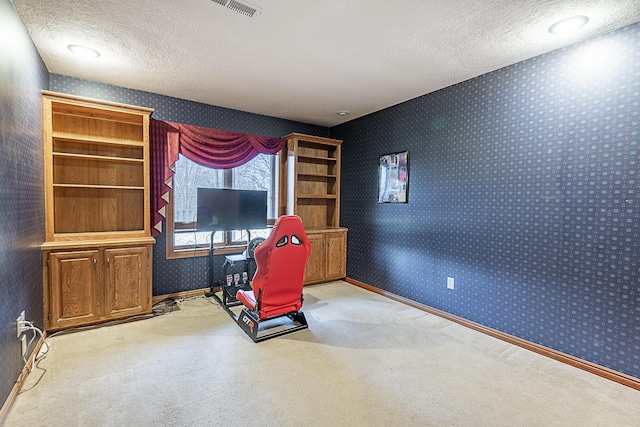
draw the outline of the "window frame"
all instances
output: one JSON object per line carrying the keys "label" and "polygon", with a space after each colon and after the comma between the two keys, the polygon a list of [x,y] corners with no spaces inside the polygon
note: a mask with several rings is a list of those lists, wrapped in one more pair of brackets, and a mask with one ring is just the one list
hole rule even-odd
{"label": "window frame", "polygon": [[[209,243],[205,246],[182,246],[176,247],[174,243],[176,230],[185,230],[185,232],[191,232],[195,231],[196,223],[176,223],[180,226],[176,226],[174,214],[174,191],[172,186],[168,194],[168,201],[165,208],[166,236],[166,259],[174,259],[200,257],[209,255]],[[214,243],[214,255],[224,255],[242,253],[246,248],[248,241],[244,240],[240,241],[232,241],[232,235],[233,231],[225,231],[224,236],[223,243]],[[267,225],[270,228],[275,222],[275,218],[269,218],[269,216],[273,216],[277,217],[278,205],[277,180],[278,164],[278,153],[271,156],[271,193],[272,211],[268,212]],[[224,188],[233,188],[233,169],[226,169],[224,172]]]}

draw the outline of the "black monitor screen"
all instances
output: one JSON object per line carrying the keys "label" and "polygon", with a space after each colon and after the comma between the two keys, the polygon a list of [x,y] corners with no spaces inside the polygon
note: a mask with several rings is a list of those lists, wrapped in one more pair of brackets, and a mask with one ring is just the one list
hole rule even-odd
{"label": "black monitor screen", "polygon": [[267,191],[206,188],[197,188],[197,231],[215,231],[259,229],[267,227]]}

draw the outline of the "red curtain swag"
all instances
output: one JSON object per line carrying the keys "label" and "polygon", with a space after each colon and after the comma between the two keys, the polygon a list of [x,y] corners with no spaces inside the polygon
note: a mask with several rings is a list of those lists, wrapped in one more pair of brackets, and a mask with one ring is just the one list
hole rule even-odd
{"label": "red curtain swag", "polygon": [[190,160],[207,167],[218,169],[229,169],[245,164],[259,154],[275,154],[283,148],[286,142],[280,138],[272,138],[256,135],[246,134],[152,119],[150,125],[151,187],[153,237],[159,235],[162,231],[162,221],[165,217],[165,208],[168,201],[168,193],[171,188],[176,163],[180,153]]}

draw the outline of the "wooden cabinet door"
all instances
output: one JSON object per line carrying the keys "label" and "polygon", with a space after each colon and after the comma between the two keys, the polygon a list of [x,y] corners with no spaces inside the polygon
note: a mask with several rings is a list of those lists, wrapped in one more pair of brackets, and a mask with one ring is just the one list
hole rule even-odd
{"label": "wooden cabinet door", "polygon": [[311,244],[311,253],[306,267],[304,283],[309,283],[321,281],[325,278],[325,259],[324,234],[308,234],[307,236]]}
{"label": "wooden cabinet door", "polygon": [[98,266],[98,250],[85,250],[87,251],[55,252],[49,253],[50,283],[49,297],[50,301],[51,327],[71,327],[99,320],[102,314],[101,304],[102,298],[101,289],[99,285]]}
{"label": "wooden cabinet door", "polygon": [[114,318],[129,316],[148,312],[151,298],[151,293],[149,281],[149,252],[147,247],[134,247],[130,248],[105,249],[104,256],[106,267],[106,273],[107,317]]}
{"label": "wooden cabinet door", "polygon": [[345,263],[346,253],[346,233],[342,232],[338,232],[334,233],[326,233],[326,279],[335,279],[344,278],[346,275],[346,267]]}

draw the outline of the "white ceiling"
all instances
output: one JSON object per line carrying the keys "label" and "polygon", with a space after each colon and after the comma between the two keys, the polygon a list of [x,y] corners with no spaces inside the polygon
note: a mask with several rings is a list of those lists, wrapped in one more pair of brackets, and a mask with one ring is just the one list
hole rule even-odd
{"label": "white ceiling", "polygon": [[[251,19],[208,0],[100,0],[12,0],[50,72],[251,112],[325,126],[333,126],[491,71],[574,43],[578,41],[640,21],[640,0],[249,0],[261,12]],[[547,30],[555,21],[574,15],[588,15],[587,26],[568,36],[551,35]],[[65,48],[71,44],[80,44],[99,50],[101,57],[93,60],[81,59]],[[338,110],[349,110],[351,115],[340,117],[334,113]]]}

